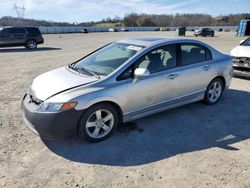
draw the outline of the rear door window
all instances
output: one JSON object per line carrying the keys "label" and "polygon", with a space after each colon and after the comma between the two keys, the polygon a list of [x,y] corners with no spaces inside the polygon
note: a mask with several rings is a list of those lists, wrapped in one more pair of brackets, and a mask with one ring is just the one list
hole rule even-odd
{"label": "rear door window", "polygon": [[212,59],[211,52],[205,47],[201,45],[197,44],[189,43],[184,43],[186,44],[181,44],[181,62],[182,66],[188,65],[192,64],[206,61]]}
{"label": "rear door window", "polygon": [[27,28],[27,32],[28,31],[30,35],[35,36],[41,35],[40,30],[37,28]]}

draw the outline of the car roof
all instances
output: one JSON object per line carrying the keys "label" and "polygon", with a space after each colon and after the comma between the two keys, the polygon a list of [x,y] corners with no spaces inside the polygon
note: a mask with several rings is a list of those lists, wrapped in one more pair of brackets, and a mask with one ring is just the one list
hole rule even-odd
{"label": "car roof", "polygon": [[6,26],[2,28],[28,28],[26,29],[33,28],[37,28],[39,27],[27,26]]}
{"label": "car roof", "polygon": [[132,44],[135,45],[148,47],[153,46],[164,43],[181,42],[189,42],[196,43],[200,43],[202,42],[192,39],[185,38],[179,37],[145,37],[143,38],[139,38],[125,39],[117,41],[117,42],[122,43]]}

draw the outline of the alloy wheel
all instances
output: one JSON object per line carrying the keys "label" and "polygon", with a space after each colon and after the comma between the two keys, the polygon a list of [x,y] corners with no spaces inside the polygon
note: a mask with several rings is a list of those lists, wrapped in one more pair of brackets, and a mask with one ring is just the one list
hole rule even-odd
{"label": "alloy wheel", "polygon": [[28,47],[31,49],[35,49],[37,47],[37,43],[33,40],[29,41],[28,42]]}
{"label": "alloy wheel", "polygon": [[221,82],[217,81],[215,81],[210,87],[208,93],[208,98],[211,103],[215,103],[220,97],[222,92],[222,87]]}
{"label": "alloy wheel", "polygon": [[99,138],[101,138],[107,135],[112,129],[114,125],[114,117],[112,113],[108,110],[104,109],[99,109],[92,113],[88,118],[86,124],[86,131],[89,136],[96,139]]}

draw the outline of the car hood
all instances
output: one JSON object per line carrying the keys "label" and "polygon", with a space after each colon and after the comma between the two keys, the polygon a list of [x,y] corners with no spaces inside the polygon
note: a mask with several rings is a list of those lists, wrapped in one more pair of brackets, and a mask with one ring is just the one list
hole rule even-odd
{"label": "car hood", "polygon": [[67,90],[80,86],[99,80],[94,77],[91,77],[82,75],[72,72],[65,67],[61,67],[61,68],[56,69],[43,74],[39,76],[34,79],[31,87],[29,92],[38,99],[44,101],[52,96]]}
{"label": "car hood", "polygon": [[250,46],[239,46],[235,47],[235,48],[231,50],[230,54],[231,56],[242,57],[250,57]]}

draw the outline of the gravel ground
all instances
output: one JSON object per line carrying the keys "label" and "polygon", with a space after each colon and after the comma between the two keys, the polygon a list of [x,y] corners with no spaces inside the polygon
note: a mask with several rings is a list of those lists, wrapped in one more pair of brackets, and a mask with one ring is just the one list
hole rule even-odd
{"label": "gravel ground", "polygon": [[[46,141],[33,134],[24,124],[21,117],[20,105],[22,97],[34,78],[40,74],[57,67],[70,63],[97,48],[107,43],[118,39],[142,36],[174,36],[174,32],[131,32],[127,33],[104,33],[45,35],[45,43],[34,51],[29,51],[23,48],[10,48],[0,49],[0,162],[0,187],[119,187],[228,187],[250,187],[250,80],[234,78],[229,89],[218,104],[211,106],[206,106],[199,102],[153,115],[127,124],[117,130],[111,138],[103,142],[94,144],[82,142],[76,138],[54,141]],[[226,54],[243,38],[234,37],[234,33],[223,33],[217,33],[215,38],[196,38],[210,44]],[[191,37],[191,33],[187,34]]]}

